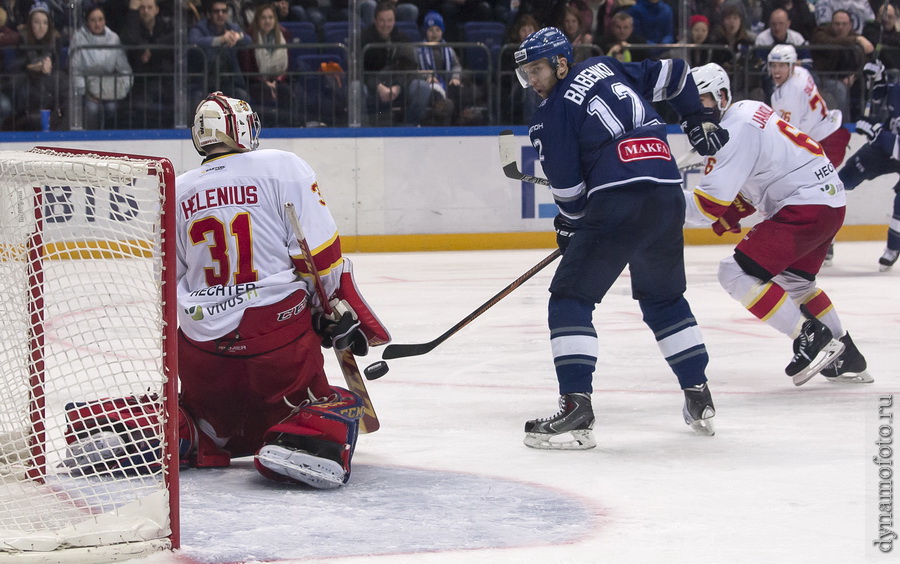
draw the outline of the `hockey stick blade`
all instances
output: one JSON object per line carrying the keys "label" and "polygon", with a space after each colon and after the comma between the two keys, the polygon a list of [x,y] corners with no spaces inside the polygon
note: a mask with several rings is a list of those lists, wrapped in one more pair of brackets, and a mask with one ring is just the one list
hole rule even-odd
{"label": "hockey stick blade", "polygon": [[415,344],[390,344],[384,350],[382,356],[384,360],[423,355],[429,352],[438,346],[493,306],[560,256],[562,252],[557,248],[550,254],[471,313],[439,337],[427,343]]}
{"label": "hockey stick blade", "polygon": [[514,133],[510,130],[504,130],[500,132],[498,141],[499,145],[501,165],[505,175],[509,178],[526,182],[548,186],[551,185],[547,179],[524,174],[518,169],[515,153],[516,147]]}
{"label": "hockey stick blade", "polygon": [[[339,351],[335,349],[335,353],[347,386],[351,391],[359,396],[363,400],[364,413],[360,421],[360,433],[369,433],[377,431],[380,425],[364,381],[358,367],[353,354],[350,350]],[[302,256],[307,268],[312,276],[314,289],[321,302],[324,314],[331,316],[333,312],[317,269],[310,249],[306,240],[293,203],[288,202],[284,204],[285,212],[292,226],[295,237],[300,247]]]}

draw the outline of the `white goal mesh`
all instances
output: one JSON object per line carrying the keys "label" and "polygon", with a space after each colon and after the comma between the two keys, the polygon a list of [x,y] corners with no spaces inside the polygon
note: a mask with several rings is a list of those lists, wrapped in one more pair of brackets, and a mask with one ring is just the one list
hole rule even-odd
{"label": "white goal mesh", "polygon": [[0,151],[0,388],[0,558],[43,560],[51,550],[55,562],[61,553],[94,559],[108,551],[110,560],[177,545],[177,425],[175,375],[174,263],[170,269],[165,258],[174,258],[168,205],[174,202],[174,175],[169,160],[58,149],[36,149],[25,152]]}

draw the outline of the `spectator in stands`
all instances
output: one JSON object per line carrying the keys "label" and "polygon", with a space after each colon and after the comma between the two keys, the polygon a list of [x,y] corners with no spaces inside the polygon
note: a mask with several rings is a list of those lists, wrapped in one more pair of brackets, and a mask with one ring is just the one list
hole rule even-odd
{"label": "spectator in stands", "polygon": [[823,46],[836,47],[841,49],[813,50],[813,67],[821,79],[820,90],[829,107],[840,109],[845,123],[850,120],[855,120],[857,112],[851,113],[851,90],[864,61],[864,56],[874,52],[874,47],[868,39],[852,31],[851,15],[845,10],[835,10],[832,15],[831,23],[817,27],[810,42],[812,46]]}
{"label": "spectator in stands", "polygon": [[500,87],[501,101],[499,110],[501,122],[512,125],[522,125],[530,123],[531,117],[541,100],[532,88],[522,88],[515,73],[518,65],[515,61],[514,52],[525,39],[540,28],[538,21],[529,13],[520,12],[515,18],[506,35],[500,58]]}
{"label": "spectator in stands", "polygon": [[633,17],[635,33],[645,38],[647,43],[656,44],[674,44],[674,17],[672,9],[664,0],[637,0],[636,4],[627,11]]}
{"label": "spectator in stands", "polygon": [[[729,5],[722,9],[722,23],[714,27],[713,33],[715,42],[726,45],[731,49],[732,53],[717,51],[713,57],[714,61],[724,68],[731,75],[748,54],[755,42],[755,35],[749,30],[743,17],[742,12],[737,6]],[[739,91],[739,87],[732,89]]]}
{"label": "spectator in stands", "polygon": [[[200,46],[205,53],[207,70],[214,73],[217,69],[220,74],[219,81],[222,92],[227,96],[239,99],[246,99],[250,98],[246,83],[242,75],[237,55],[238,48],[249,46],[251,41],[238,25],[228,20],[228,7],[225,0],[212,0],[208,6],[207,15],[189,29],[188,42]],[[206,93],[197,93],[192,97],[200,99]]]}
{"label": "spectator in stands", "polygon": [[75,95],[83,99],[83,125],[85,129],[105,129],[114,125],[119,101],[128,96],[133,84],[132,70],[129,64],[124,50],[120,48],[108,48],[121,45],[119,36],[105,25],[105,16],[102,8],[96,6],[87,10],[86,23],[74,33],[71,41],[72,55],[69,63],[73,78]]}
{"label": "spectator in stands", "polygon": [[593,37],[590,33],[586,31],[586,27],[582,19],[582,14],[578,8],[571,4],[566,7],[563,17],[557,26],[566,36],[573,47],[573,55],[575,59],[574,63],[580,62],[594,55],[592,52],[593,42]]}
{"label": "spectator in stands", "polygon": [[429,45],[416,48],[419,70],[433,71],[427,80],[433,90],[430,114],[427,125],[450,125],[454,117],[467,101],[470,107],[475,104],[469,87],[465,93],[467,100],[463,100],[463,83],[461,77],[462,66],[454,49],[443,41],[444,21],[439,13],[433,11],[427,13],[424,19],[425,40]]}
{"label": "spectator in stands", "polygon": [[373,24],[376,13],[376,9],[378,4],[386,1],[391,3],[394,7],[395,21],[405,21],[414,22],[418,21],[419,9],[416,4],[407,2],[402,3],[397,0],[360,0],[359,7],[362,24],[367,27]]}
{"label": "spectator in stands", "polygon": [[30,130],[39,130],[41,126],[40,110],[51,109],[51,129],[64,129],[62,122],[67,98],[67,76],[62,71],[59,63],[61,46],[60,35],[53,24],[50,9],[45,2],[35,2],[28,16],[27,24],[21,31],[21,44],[16,63],[16,72],[24,74],[24,78],[17,83],[15,97],[16,105],[12,123],[8,123],[9,129]]}
{"label": "spectator in stands", "polygon": [[[0,78],[0,130],[5,122],[13,113],[12,96],[14,86],[10,77],[5,72]],[[5,9],[0,6],[0,47],[11,47],[19,44],[21,40],[20,34],[15,30],[7,26],[7,13]],[[4,61],[4,53],[0,53],[0,64],[4,67],[14,65],[14,61]],[[9,56],[15,56],[13,53]]]}
{"label": "spectator in stands", "polygon": [[769,18],[769,27],[765,29],[757,35],[755,42],[755,47],[771,47],[777,44],[788,44],[792,45],[796,48],[807,44],[807,41],[801,33],[790,28],[791,22],[789,13],[784,8],[778,8],[771,11]]}
{"label": "spectator in stands", "polygon": [[879,10],[879,19],[866,25],[863,35],[878,49],[880,43],[881,48],[878,52],[878,59],[881,60],[887,70],[895,70],[900,69],[900,27],[898,27],[897,9],[893,4],[885,2]]}
{"label": "spectator in stands", "polygon": [[[420,123],[431,102],[432,92],[431,86],[425,81],[415,77],[414,71],[419,70],[414,51],[406,35],[395,28],[396,18],[396,9],[393,2],[387,1],[376,5],[373,24],[363,30],[360,40],[364,53],[363,61],[364,81],[367,92],[367,107],[374,125],[388,125],[403,122],[413,125]],[[366,45],[382,43],[398,44],[390,47],[376,47],[365,49]]]}
{"label": "spectator in stands", "polygon": [[640,49],[631,49],[631,45],[641,45],[647,43],[646,39],[634,33],[633,18],[627,11],[619,11],[613,15],[608,33],[601,37],[598,46],[603,54],[614,57],[623,62],[638,62],[646,58],[648,51]]}
{"label": "spectator in stands", "polygon": [[146,128],[156,128],[171,127],[173,118],[171,110],[174,103],[174,91],[171,85],[171,76],[174,71],[174,26],[171,18],[161,15],[158,0],[136,0],[136,9],[132,9],[127,16],[122,39],[123,44],[133,46],[158,46],[159,48],[130,49],[126,53],[134,75],[134,84],[131,95],[131,117],[135,120],[129,127]]}
{"label": "spectator in stands", "polygon": [[[697,46],[706,45],[717,45],[710,33],[710,23],[707,17],[703,15],[695,15],[690,17],[689,22],[689,43]],[[698,67],[706,64],[712,61],[714,49],[706,49],[695,47],[688,52],[688,61],[691,67]]]}
{"label": "spectator in stands", "polygon": [[438,11],[443,15],[446,26],[445,37],[450,41],[465,41],[462,27],[464,23],[475,21],[491,21],[493,16],[491,2],[484,0],[421,0],[419,5],[428,6]]}
{"label": "spectator in stands", "polygon": [[815,3],[815,18],[817,26],[828,25],[833,22],[833,14],[838,11],[842,10],[847,12],[851,22],[851,31],[858,35],[862,34],[866,23],[874,21],[876,17],[872,7],[868,0],[817,0]]}
{"label": "spectator in stands", "polygon": [[591,14],[587,30],[596,40],[608,33],[613,14],[621,9],[617,0],[586,0],[586,5]]}
{"label": "spectator in stands", "polygon": [[279,22],[306,21],[298,19],[299,12],[293,10],[293,8],[288,0],[273,0],[273,5],[276,11],[276,15]]}
{"label": "spectator in stands", "polygon": [[782,9],[787,12],[791,23],[791,29],[800,33],[807,41],[811,38],[816,26],[815,18],[810,8],[810,4],[805,0],[773,0],[763,4],[764,11],[762,15],[763,21],[770,21],[771,12],[777,9]]}
{"label": "spectator in stands", "polygon": [[255,49],[240,50],[239,55],[241,68],[248,80],[252,105],[263,118],[264,122],[276,127],[282,127],[293,125],[290,121],[295,112],[294,98],[288,73],[290,53],[286,47],[290,42],[290,34],[278,23],[275,7],[271,4],[262,4],[257,7],[252,23],[248,31]]}

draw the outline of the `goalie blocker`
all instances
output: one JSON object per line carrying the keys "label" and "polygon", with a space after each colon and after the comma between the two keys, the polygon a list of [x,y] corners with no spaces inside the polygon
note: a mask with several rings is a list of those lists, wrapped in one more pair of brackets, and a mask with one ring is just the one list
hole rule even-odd
{"label": "goalie blocker", "polygon": [[[327,397],[307,400],[292,408],[290,417],[266,430],[262,446],[255,454],[255,466],[262,475],[273,480],[303,484],[322,489],[336,488],[350,480],[351,461],[359,431],[359,420],[364,409],[360,398],[348,390],[334,386]],[[149,474],[159,470],[160,446],[155,429],[159,423],[159,416],[151,397],[107,398],[91,402],[70,403],[66,407],[66,428],[67,455],[63,462],[73,475]],[[179,408],[179,450],[183,467],[221,467],[230,465],[230,454],[220,448],[224,443],[207,435],[209,424],[203,420],[196,421],[183,408]]]}

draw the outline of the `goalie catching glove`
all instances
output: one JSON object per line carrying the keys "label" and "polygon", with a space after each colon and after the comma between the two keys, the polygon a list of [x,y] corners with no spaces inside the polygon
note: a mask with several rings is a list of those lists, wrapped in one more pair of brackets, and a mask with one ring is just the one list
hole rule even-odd
{"label": "goalie catching glove", "polygon": [[681,123],[681,127],[694,149],[702,156],[710,156],[715,154],[729,141],[729,132],[718,125],[718,111],[713,108],[704,108],[703,110],[687,115]]}

